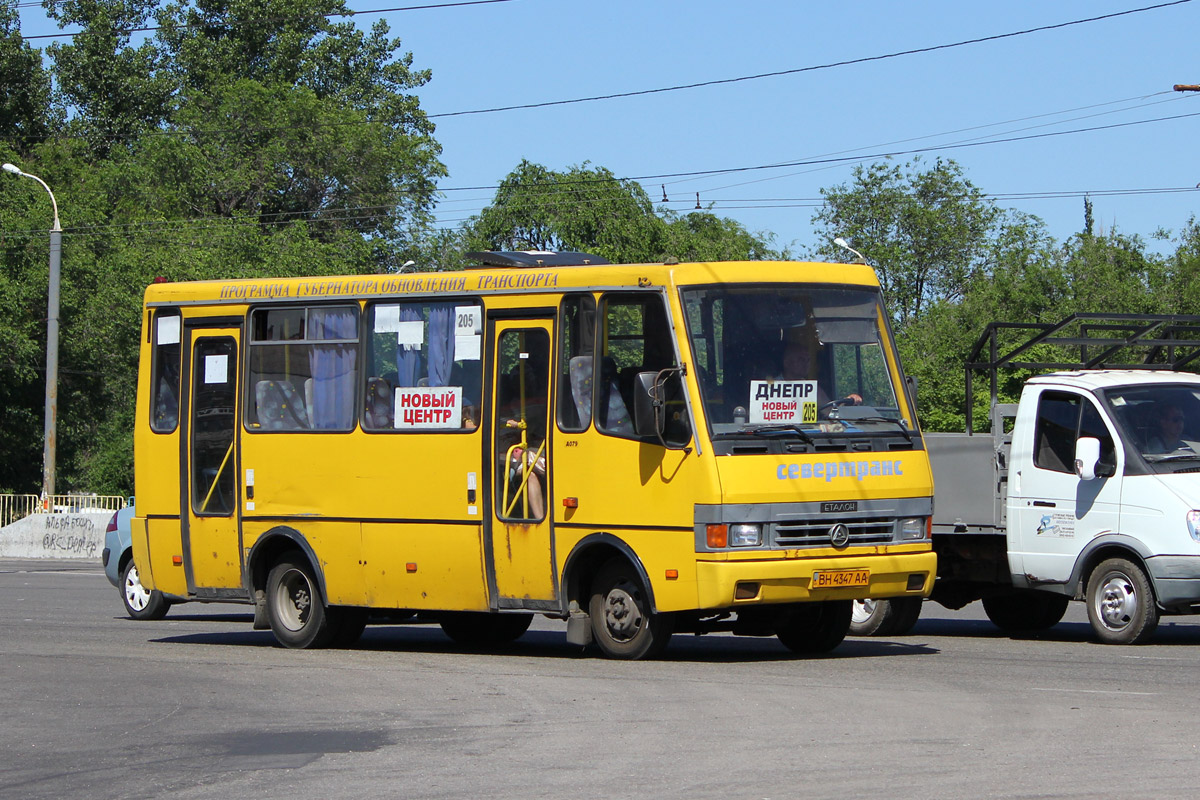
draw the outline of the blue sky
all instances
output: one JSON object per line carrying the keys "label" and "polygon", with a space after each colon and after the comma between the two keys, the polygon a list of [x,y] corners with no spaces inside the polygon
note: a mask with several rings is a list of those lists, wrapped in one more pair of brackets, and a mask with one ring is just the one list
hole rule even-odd
{"label": "blue sky", "polygon": [[[447,169],[438,221],[450,228],[488,204],[494,186],[524,158],[557,170],[588,161],[624,177],[642,178],[651,198],[681,212],[700,204],[798,250],[814,245],[811,222],[822,188],[849,181],[854,161],[674,177],[650,177],[924,149],[923,159],[955,158],[972,182],[1002,205],[1040,216],[1060,242],[1082,227],[1083,193],[1090,191],[1097,225],[1147,237],[1160,227],[1177,232],[1198,209],[1200,174],[1196,144],[1200,129],[1200,94],[1173,93],[1172,85],[1200,83],[1195,34],[1200,31],[1200,0],[1017,36],[848,65],[676,91],[504,112],[447,116],[456,112],[632,92],[802,69],[997,36],[1157,5],[1150,0],[855,2],[821,3],[774,0],[614,0],[586,3],[563,0],[513,0],[488,4],[362,14],[360,25],[385,17],[418,68],[432,69],[432,81],[419,90],[422,107],[433,116]],[[25,36],[54,32],[39,6],[21,9]],[[413,4],[385,0],[347,0],[356,11]],[[1016,137],[1040,137],[993,144],[974,143]],[[1062,132],[1103,126],[1123,126],[1068,134]]]}

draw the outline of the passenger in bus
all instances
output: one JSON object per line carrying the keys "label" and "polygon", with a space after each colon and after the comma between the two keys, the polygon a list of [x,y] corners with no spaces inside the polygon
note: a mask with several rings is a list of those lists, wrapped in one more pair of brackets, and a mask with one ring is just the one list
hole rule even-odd
{"label": "passenger in bus", "polygon": [[[521,442],[521,422],[525,424],[525,446],[512,450],[511,457],[506,465],[503,480],[507,481],[509,501],[519,496],[523,483],[528,507],[528,516],[519,498],[505,516],[539,519],[545,515],[545,486],[546,459],[544,450],[539,451],[546,439],[546,420],[548,396],[546,359],[533,349],[524,361],[524,367],[519,363],[508,373],[499,378],[496,418],[498,423],[496,439],[498,459],[504,459],[511,448]],[[527,481],[523,478],[527,471],[531,473]],[[522,381],[525,389],[522,396]]]}
{"label": "passenger in bus", "polygon": [[1152,454],[1164,454],[1182,450],[1190,452],[1192,448],[1187,442],[1182,439],[1185,417],[1182,409],[1177,403],[1170,401],[1157,404],[1155,421],[1156,429],[1149,437],[1146,452]]}

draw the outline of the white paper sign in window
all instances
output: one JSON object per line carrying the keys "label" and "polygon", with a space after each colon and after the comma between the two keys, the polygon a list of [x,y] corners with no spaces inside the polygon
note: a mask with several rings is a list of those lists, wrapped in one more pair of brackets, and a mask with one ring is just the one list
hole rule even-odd
{"label": "white paper sign in window", "polygon": [[157,317],[157,323],[156,344],[161,345],[179,344],[181,340],[180,329],[181,317],[177,315],[166,315]]}
{"label": "white paper sign in window", "polygon": [[481,357],[481,351],[482,335],[467,334],[465,335],[456,335],[454,357],[455,361],[478,361]]}
{"label": "white paper sign in window", "polygon": [[798,381],[776,380],[774,381],[750,381],[750,396],[748,420],[751,424],[785,424],[816,423],[818,415],[818,381]]}
{"label": "white paper sign in window", "polygon": [[397,321],[397,344],[407,349],[420,349],[423,343],[424,335],[424,323],[420,320]]}
{"label": "white paper sign in window", "polygon": [[223,384],[228,382],[228,355],[223,354],[205,356],[204,373],[204,384]]}
{"label": "white paper sign in window", "polygon": [[482,307],[475,305],[468,306],[456,306],[454,310],[455,314],[455,335],[482,334]]}
{"label": "white paper sign in window", "polygon": [[462,423],[462,387],[447,387],[398,387],[395,391],[394,427],[398,429],[460,428]]}
{"label": "white paper sign in window", "polygon": [[396,304],[389,305],[377,305],[375,308],[374,333],[398,333],[400,329],[400,306]]}

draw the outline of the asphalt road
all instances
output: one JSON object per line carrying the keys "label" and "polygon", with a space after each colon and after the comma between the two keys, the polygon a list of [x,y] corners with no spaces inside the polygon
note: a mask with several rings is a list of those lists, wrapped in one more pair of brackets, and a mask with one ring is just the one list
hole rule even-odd
{"label": "asphalt road", "polygon": [[468,798],[882,798],[1053,797],[1192,798],[1200,796],[1200,617],[1167,620],[1150,646],[1123,648],[1095,644],[1078,603],[1058,627],[1038,638],[1014,639],[997,633],[975,607],[954,614],[930,603],[912,635],[890,639],[850,639],[828,657],[797,659],[773,639],[675,637],[663,661],[627,663],[586,656],[565,642],[564,625],[539,618],[526,636],[502,653],[481,653],[454,646],[435,626],[371,626],[355,649],[295,652],[278,647],[269,632],[252,630],[245,606],[182,604],[159,623],[130,621],[97,563],[0,561],[0,798]]}

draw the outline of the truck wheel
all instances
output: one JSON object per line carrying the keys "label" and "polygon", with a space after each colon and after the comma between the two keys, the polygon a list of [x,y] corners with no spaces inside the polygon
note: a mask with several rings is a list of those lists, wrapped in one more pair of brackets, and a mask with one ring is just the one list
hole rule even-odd
{"label": "truck wheel", "polygon": [[804,654],[817,654],[831,651],[843,641],[850,628],[852,613],[852,601],[835,601],[801,603],[792,606],[776,629],[776,635],[785,646],[794,652]]}
{"label": "truck wheel", "polygon": [[985,597],[982,601],[985,612],[990,620],[998,627],[1006,632],[1037,631],[1045,630],[1057,624],[1063,617],[1071,599],[1067,596],[1048,592],[1030,591],[1020,591],[1006,594]]}
{"label": "truck wheel", "polygon": [[165,616],[170,605],[159,590],[148,590],[142,585],[137,568],[131,557],[122,570],[120,583],[122,598],[127,614],[134,620],[159,620]]}
{"label": "truck wheel", "polygon": [[285,647],[301,649],[323,647],[329,643],[335,633],[330,623],[319,588],[311,568],[303,557],[287,556],[279,561],[270,571],[267,582],[266,606],[270,626],[277,640]]}
{"label": "truck wheel", "polygon": [[604,654],[611,658],[633,660],[660,655],[665,649],[672,634],[673,618],[669,615],[652,613],[646,591],[632,567],[624,559],[616,558],[606,563],[598,572],[593,582],[589,608],[594,640]]}
{"label": "truck wheel", "polygon": [[901,597],[888,599],[869,599],[853,601],[850,635],[861,636],[894,636],[907,634],[916,623],[920,615],[922,598],[914,597]]}
{"label": "truck wheel", "polygon": [[461,645],[482,647],[503,645],[513,642],[526,632],[532,622],[532,614],[501,614],[477,612],[460,612],[443,615],[439,620],[442,629],[452,640]]}
{"label": "truck wheel", "polygon": [[1089,620],[1097,636],[1104,644],[1144,644],[1151,638],[1157,626],[1159,615],[1150,583],[1142,568],[1125,558],[1112,558],[1101,563],[1092,571],[1087,584],[1087,603]]}

